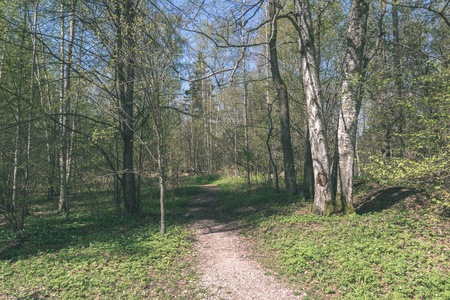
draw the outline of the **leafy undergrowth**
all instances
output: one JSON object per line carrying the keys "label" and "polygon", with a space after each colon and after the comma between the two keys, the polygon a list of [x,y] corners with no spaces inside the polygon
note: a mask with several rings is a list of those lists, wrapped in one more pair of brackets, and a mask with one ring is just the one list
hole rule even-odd
{"label": "leafy undergrowth", "polygon": [[204,175],[186,176],[182,178],[184,179],[181,180],[184,185],[188,184],[195,185],[201,184],[201,185],[214,183],[215,182],[218,180],[219,180],[220,176],[216,174],[202,174]]}
{"label": "leafy undergrowth", "polygon": [[302,290],[312,299],[450,299],[450,223],[444,219],[440,219],[421,208],[420,195],[410,190],[392,188],[375,190],[371,193],[367,183],[358,189],[369,193],[358,198],[360,202],[357,206],[358,215],[323,217],[307,214],[309,203],[298,202],[281,193],[277,194],[264,188],[255,188],[243,193],[244,181],[239,179],[218,181],[223,194],[220,203],[227,214],[234,213],[235,218],[247,225],[243,233],[255,242],[255,253],[265,265],[279,274],[290,278],[293,284]]}
{"label": "leafy undergrowth", "polygon": [[167,204],[168,232],[163,238],[159,233],[159,201],[150,195],[155,191],[148,191],[144,196],[143,214],[138,216],[115,215],[110,198],[97,195],[101,217],[97,217],[87,202],[91,198],[81,195],[75,196],[71,203],[72,211],[69,223],[65,223],[64,215],[43,211],[46,205],[34,205],[29,208],[35,213],[28,218],[25,230],[12,236],[6,224],[0,225],[0,240],[3,245],[14,245],[0,256],[0,299],[39,299],[43,298],[68,299],[192,299],[196,291],[196,276],[193,270],[194,258],[192,247],[192,233],[186,225],[190,222],[185,217],[191,198],[200,192],[200,187],[187,186],[170,195]]}

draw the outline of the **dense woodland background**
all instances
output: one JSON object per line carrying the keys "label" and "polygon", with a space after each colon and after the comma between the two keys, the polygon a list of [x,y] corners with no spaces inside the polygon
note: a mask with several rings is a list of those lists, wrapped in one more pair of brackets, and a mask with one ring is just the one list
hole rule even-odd
{"label": "dense woodland background", "polygon": [[399,1],[277,1],[211,1],[65,0],[51,1],[12,0],[0,2],[0,211],[16,232],[22,230],[30,207],[43,199],[70,218],[71,202],[80,192],[89,193],[94,203],[97,191],[108,191],[111,205],[119,212],[139,214],[144,200],[142,189],[160,182],[161,232],[165,232],[165,191],[179,186],[179,178],[188,174],[220,174],[224,176],[246,176],[248,186],[261,181],[292,194],[299,193],[314,200],[313,212],[323,215],[353,212],[353,178],[362,178],[383,184],[417,188],[427,193],[437,214],[445,213],[450,204],[450,10],[448,1],[403,0]]}

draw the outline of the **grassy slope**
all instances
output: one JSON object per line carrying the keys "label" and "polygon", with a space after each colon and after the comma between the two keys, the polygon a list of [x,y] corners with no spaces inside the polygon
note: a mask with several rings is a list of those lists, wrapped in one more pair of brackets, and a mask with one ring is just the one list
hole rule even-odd
{"label": "grassy slope", "polygon": [[38,204],[34,203],[30,206],[33,216],[28,217],[25,231],[11,236],[8,224],[0,224],[0,250],[20,239],[21,243],[5,252],[0,259],[0,299],[13,298],[37,299],[42,298],[73,299],[172,299],[192,299],[196,288],[196,279],[193,266],[194,262],[191,238],[193,233],[186,226],[189,222],[184,215],[188,209],[190,201],[201,189],[197,186],[186,186],[170,196],[167,205],[169,225],[167,236],[161,237],[159,233],[159,205],[156,192],[147,191],[144,195],[144,207],[142,216],[126,216],[114,214],[111,199],[106,193],[95,195],[99,201],[100,217],[96,217],[94,205],[88,195],[75,195],[71,202],[72,211],[69,224],[65,222],[63,215],[52,213],[47,204]]}
{"label": "grassy slope", "polygon": [[[296,285],[302,287],[310,299],[450,299],[450,230],[449,221],[438,219],[411,202],[420,203],[420,196],[415,195],[412,191],[400,189],[375,190],[368,188],[374,192],[361,195],[359,199],[358,214],[350,216],[335,216],[326,218],[305,214],[310,204],[263,188],[255,188],[243,193],[245,186],[243,180],[234,179],[217,181],[222,190],[220,204],[225,214],[242,221],[245,229],[244,233],[255,242],[255,253],[266,265],[277,273],[288,277]],[[364,189],[368,185],[361,185],[359,193]]]}

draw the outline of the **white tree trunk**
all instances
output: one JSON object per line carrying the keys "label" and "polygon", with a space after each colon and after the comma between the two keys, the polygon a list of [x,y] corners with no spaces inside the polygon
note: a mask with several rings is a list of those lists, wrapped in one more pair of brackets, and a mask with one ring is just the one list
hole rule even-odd
{"label": "white tree trunk", "polygon": [[328,215],[334,211],[332,200],[332,195],[329,164],[328,153],[323,111],[323,100],[321,94],[318,73],[319,68],[315,51],[314,35],[309,2],[308,0],[295,0],[295,10],[299,32],[299,45],[301,52],[303,83],[307,109],[307,115],[310,137],[314,174],[314,197],[313,212],[322,215]]}
{"label": "white tree trunk", "polygon": [[64,11],[64,7],[61,2],[60,11],[61,20],[60,39],[61,44],[60,49],[60,59],[61,63],[60,68],[60,107],[59,111],[60,115],[59,117],[60,133],[59,157],[60,185],[59,206],[58,208],[60,212],[64,211],[66,206],[67,193],[66,172],[66,139],[65,141],[66,133],[66,119],[65,112],[66,114],[65,91],[65,49],[64,44],[65,46]]}
{"label": "white tree trunk", "polygon": [[347,51],[345,59],[344,76],[342,85],[341,106],[339,117],[338,139],[340,180],[341,186],[341,196],[344,214],[353,212],[353,185],[354,165],[356,146],[357,122],[361,104],[361,83],[364,76],[364,48],[368,14],[369,10],[369,4],[364,0],[352,0],[351,5],[348,25],[347,38]]}

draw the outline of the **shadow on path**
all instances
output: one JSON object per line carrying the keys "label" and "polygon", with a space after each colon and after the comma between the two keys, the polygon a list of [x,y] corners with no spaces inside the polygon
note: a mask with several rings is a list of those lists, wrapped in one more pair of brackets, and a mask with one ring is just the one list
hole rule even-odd
{"label": "shadow on path", "polygon": [[197,250],[196,254],[199,264],[201,285],[209,292],[205,295],[207,299],[275,299],[280,300],[287,299],[301,299],[303,298],[284,285],[282,281],[271,275],[255,261],[249,258],[251,254],[251,245],[239,236],[239,228],[238,221],[232,220],[220,211],[217,204],[218,188],[212,185],[205,185],[204,190],[192,204],[190,212],[196,220],[193,225],[196,233],[195,237]]}

